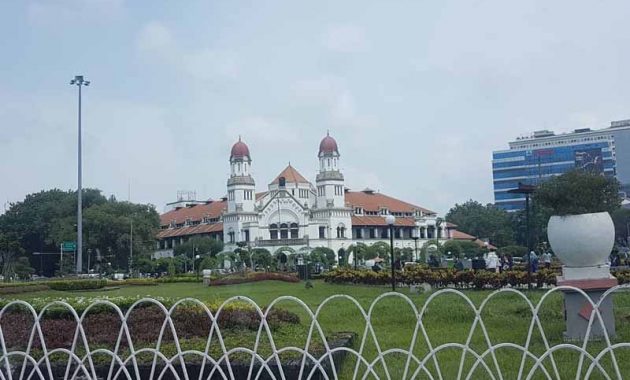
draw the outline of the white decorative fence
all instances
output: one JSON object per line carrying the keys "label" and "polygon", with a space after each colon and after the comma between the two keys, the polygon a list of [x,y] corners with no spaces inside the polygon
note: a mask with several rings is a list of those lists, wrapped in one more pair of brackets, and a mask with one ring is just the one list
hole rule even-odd
{"label": "white decorative fence", "polygon": [[[570,290],[581,293],[590,301],[580,289],[558,286],[546,292],[534,303],[523,293],[513,289],[500,289],[473,303],[476,292],[464,293],[454,289],[442,289],[430,294],[419,307],[415,295],[409,296],[399,293],[385,293],[373,300],[367,308],[350,295],[331,295],[313,309],[296,297],[286,296],[275,299],[264,310],[248,297],[235,297],[225,300],[214,313],[203,303],[195,299],[181,299],[168,308],[152,298],[141,298],[126,310],[107,300],[95,300],[79,315],[67,302],[53,301],[38,311],[26,301],[12,301],[0,310],[0,379],[104,378],[109,379],[284,379],[487,379],[553,379],[576,378],[617,379],[630,378],[630,341],[624,337],[629,336],[630,314],[626,315],[630,302],[629,287],[619,286],[608,291],[604,297],[613,297],[618,307],[618,337],[609,337],[607,331],[602,340],[595,342],[589,339],[591,327],[599,323],[605,332],[597,304],[592,304],[593,310],[585,337],[581,342],[565,342],[558,338],[558,327],[565,322],[557,319],[562,291]],[[251,345],[229,347],[220,325],[221,317],[234,303],[251,305],[260,320]],[[111,308],[121,323],[113,348],[91,347],[84,326],[85,318],[97,308]],[[203,312],[210,324],[204,349],[186,349],[184,340],[179,338],[174,313],[192,305]],[[320,321],[325,310],[344,314],[338,306],[343,303],[349,305],[357,317],[350,322],[356,324],[356,338],[352,344],[331,344]],[[415,320],[404,335],[410,344],[400,347],[386,347],[381,341],[403,325],[382,326],[375,330],[377,311],[392,312],[393,308],[382,310],[383,302],[391,306],[395,301],[407,308]],[[492,337],[492,326],[483,320],[500,321],[503,310],[494,304],[502,298],[508,299],[506,305],[522,304],[527,315],[522,317],[523,341],[519,343]],[[47,348],[42,325],[49,311],[63,307],[76,326],[70,348]],[[152,305],[164,315],[161,325],[154,325],[158,337],[151,347],[134,346],[129,320],[134,311],[147,305]],[[276,331],[269,323],[271,311],[286,305],[302,316],[300,324],[305,334],[295,334],[296,345],[276,345]],[[440,299],[447,297],[446,311],[465,307],[471,315],[469,330],[457,341],[436,343],[436,340],[449,340],[449,315],[436,316]],[[17,309],[32,320],[28,341],[9,345],[5,339],[8,315]],[[445,320],[438,338],[427,322]],[[546,315],[543,309],[550,299],[554,300],[554,313]],[[165,336],[170,335],[174,350],[165,353]],[[554,324],[553,340],[545,331],[544,323]],[[318,351],[311,348],[316,340],[322,343]],[[388,315],[389,320],[396,321],[398,315]]]}

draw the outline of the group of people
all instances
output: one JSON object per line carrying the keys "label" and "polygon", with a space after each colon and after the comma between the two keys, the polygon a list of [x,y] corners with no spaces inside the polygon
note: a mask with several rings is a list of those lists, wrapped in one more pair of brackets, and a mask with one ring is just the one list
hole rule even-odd
{"label": "group of people", "polygon": [[534,251],[530,251],[530,253],[523,256],[523,261],[527,269],[529,270],[531,265],[531,270],[533,273],[537,272],[540,267],[540,263],[546,269],[551,269],[552,256],[550,252],[546,251],[539,256]]}
{"label": "group of people", "polygon": [[495,252],[491,251],[482,259],[485,264],[485,268],[484,269],[495,272],[500,272],[512,270],[514,262],[512,256],[509,254],[503,254],[499,257]]}

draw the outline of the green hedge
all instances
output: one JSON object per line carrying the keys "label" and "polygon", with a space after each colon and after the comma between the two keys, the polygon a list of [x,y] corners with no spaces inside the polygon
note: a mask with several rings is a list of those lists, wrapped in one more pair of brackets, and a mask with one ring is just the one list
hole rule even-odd
{"label": "green hedge", "polygon": [[155,278],[129,278],[124,280],[109,281],[107,285],[122,286],[144,286],[159,285]]}
{"label": "green hedge", "polygon": [[85,279],[81,280],[73,280],[51,281],[45,283],[51,290],[70,291],[82,290],[101,289],[107,285],[107,280],[103,279]]}
{"label": "green hedge", "polygon": [[193,283],[202,282],[202,276],[200,275],[198,279],[196,276],[172,276],[162,277],[155,280],[159,283]]}

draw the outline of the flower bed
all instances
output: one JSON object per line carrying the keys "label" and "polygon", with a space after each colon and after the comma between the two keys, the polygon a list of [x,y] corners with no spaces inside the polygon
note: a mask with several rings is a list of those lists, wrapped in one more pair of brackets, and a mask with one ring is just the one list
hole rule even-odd
{"label": "flower bed", "polygon": [[49,287],[43,283],[18,283],[14,284],[3,284],[0,288],[0,295],[16,294],[40,291],[44,291],[49,289]]}
{"label": "flower bed", "polygon": [[296,283],[300,281],[296,275],[283,273],[273,272],[251,272],[244,275],[230,275],[210,282],[211,287],[212,286],[229,285],[238,284],[261,281],[274,280],[287,282]]}
{"label": "flower bed", "polygon": [[[104,305],[91,309],[82,322],[89,343],[99,345],[112,345],[117,341],[121,326],[120,318],[111,307]],[[46,311],[41,321],[41,326],[48,349],[61,347],[70,348],[76,327],[76,322],[67,309],[61,306],[54,306]],[[156,305],[147,303],[139,305],[132,310],[128,322],[131,336],[134,342],[157,342],[160,329],[166,318],[165,313]],[[176,307],[172,314],[172,319],[179,339],[207,338],[211,325],[211,320],[203,308],[196,304],[187,303]],[[10,347],[21,347],[27,344],[33,325],[33,316],[22,306],[16,305],[6,309],[0,320],[5,339]],[[259,328],[261,319],[256,310],[248,304],[240,303],[229,303],[221,310],[217,322],[221,329],[254,330]],[[300,321],[298,314],[280,308],[273,308],[266,317],[270,328],[275,329],[284,324],[298,325]],[[57,299],[70,304],[80,316],[95,299],[80,297]],[[118,297],[104,298],[120,307],[124,312],[142,297]],[[36,298],[28,301],[38,312],[55,299],[47,298]],[[168,309],[175,303],[175,299],[153,297],[162,303]],[[216,303],[208,303],[208,307],[215,316],[220,304]],[[167,327],[164,341],[173,341],[173,337]],[[1,299],[0,307],[5,307],[10,301]],[[36,338],[34,348],[41,348],[41,342]]]}
{"label": "flower bed", "polygon": [[[398,282],[407,285],[426,283],[438,288],[448,287],[484,289],[488,288],[495,289],[509,285],[515,287],[528,285],[528,273],[523,271],[507,271],[502,273],[487,271],[476,271],[469,270],[457,271],[453,269],[428,269],[421,267],[413,267],[402,271],[396,271],[396,278]],[[323,276],[326,282],[334,283],[380,285],[390,284],[392,274],[388,271],[375,272],[370,270],[356,270],[345,268],[341,268],[325,273]],[[557,272],[550,270],[541,270],[536,273],[532,273],[532,282],[540,286],[556,285]]]}

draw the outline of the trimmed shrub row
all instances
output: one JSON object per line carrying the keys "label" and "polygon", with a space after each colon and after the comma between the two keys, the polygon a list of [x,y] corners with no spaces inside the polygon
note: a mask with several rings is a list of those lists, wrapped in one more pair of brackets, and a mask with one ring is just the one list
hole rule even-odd
{"label": "trimmed shrub row", "polygon": [[128,279],[112,282],[107,283],[110,285],[116,284],[114,285],[135,286],[145,286],[158,285],[158,283],[157,279],[151,278],[128,278]]}
{"label": "trimmed shrub row", "polygon": [[251,272],[245,275],[230,275],[210,282],[210,286],[231,285],[238,284],[261,281],[274,280],[287,282],[296,283],[300,281],[296,275],[283,273],[273,272]]}
{"label": "trimmed shrub row", "polygon": [[200,275],[198,279],[197,276],[169,276],[165,277],[161,277],[155,280],[159,283],[193,283],[202,282],[201,276]]}
{"label": "trimmed shrub row", "polygon": [[622,284],[626,284],[630,283],[630,270],[625,270],[613,271],[612,274],[617,278],[620,285]]}
{"label": "trimmed shrub row", "polygon": [[78,280],[73,280],[51,281],[45,283],[51,290],[68,291],[85,290],[100,289],[106,286],[108,282],[106,279],[82,279]]}
{"label": "trimmed shrub row", "polygon": [[[528,280],[528,273],[523,271],[507,271],[502,273],[487,271],[476,271],[469,270],[457,271],[453,269],[441,269],[433,270],[422,268],[413,268],[402,271],[396,271],[397,282],[407,285],[427,283],[436,288],[451,287],[461,288],[496,289],[509,285],[513,287],[520,287],[527,286]],[[379,285],[390,284],[392,274],[388,271],[375,272],[370,270],[357,270],[341,268],[325,273],[323,276],[326,282],[333,283]],[[557,272],[550,270],[542,270],[532,274],[532,282],[538,286],[555,285]]]}

